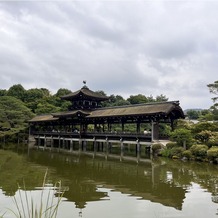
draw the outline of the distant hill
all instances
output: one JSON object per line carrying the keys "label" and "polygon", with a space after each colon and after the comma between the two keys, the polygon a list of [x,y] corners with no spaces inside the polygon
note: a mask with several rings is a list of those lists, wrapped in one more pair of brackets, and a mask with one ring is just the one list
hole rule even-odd
{"label": "distant hill", "polygon": [[198,112],[206,109],[196,108],[192,108],[194,109],[185,109],[184,112],[186,115],[188,111],[194,111]]}

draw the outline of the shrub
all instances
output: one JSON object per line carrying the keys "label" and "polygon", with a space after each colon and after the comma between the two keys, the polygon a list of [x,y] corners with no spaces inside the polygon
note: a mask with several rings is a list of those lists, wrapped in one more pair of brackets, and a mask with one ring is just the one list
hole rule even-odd
{"label": "shrub", "polygon": [[207,151],[207,155],[208,159],[213,161],[218,158],[218,146],[214,146],[212,147]]}
{"label": "shrub", "polygon": [[191,153],[195,156],[198,157],[205,158],[207,155],[208,146],[203,144],[194,144],[196,145],[192,145],[190,148]]}
{"label": "shrub", "polygon": [[152,145],[152,150],[154,153],[161,149],[162,147],[163,146],[159,143],[156,143]]}
{"label": "shrub", "polygon": [[182,156],[183,151],[184,153],[184,148],[182,147],[173,147],[171,150],[171,157],[174,157],[172,156],[177,157],[181,158]]}
{"label": "shrub", "polygon": [[170,142],[166,144],[166,148],[168,149],[172,149],[174,147],[178,146],[176,142]]}
{"label": "shrub", "polygon": [[172,156],[171,153],[171,149],[163,148],[165,149],[161,150],[160,155],[164,157],[168,157],[168,158]]}
{"label": "shrub", "polygon": [[186,150],[182,152],[182,157],[184,157],[188,159],[190,159],[192,156],[192,152],[190,150]]}
{"label": "shrub", "polygon": [[213,132],[207,143],[209,147],[216,146],[218,146],[218,132]]}
{"label": "shrub", "polygon": [[180,129],[176,129],[176,130],[172,132],[170,136],[171,140],[175,141],[180,146],[185,146],[183,145],[189,146],[191,144],[192,138],[191,131],[187,129],[182,128]]}
{"label": "shrub", "polygon": [[205,131],[201,131],[201,132],[196,134],[195,138],[201,142],[202,143],[207,143],[211,136],[212,136],[212,132],[207,130],[203,130]]}

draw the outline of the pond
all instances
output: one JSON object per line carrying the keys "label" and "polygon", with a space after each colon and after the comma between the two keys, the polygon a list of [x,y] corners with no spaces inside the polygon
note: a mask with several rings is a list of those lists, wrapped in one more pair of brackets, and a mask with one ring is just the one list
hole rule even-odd
{"label": "pond", "polygon": [[[94,157],[83,155],[77,155],[57,153],[46,151],[35,150],[16,152],[5,150],[0,150],[0,216],[13,218],[11,217],[16,217],[18,207],[28,217],[29,210],[33,207],[39,208],[41,204],[46,208],[47,202],[52,199],[54,204],[61,200],[57,211],[57,218],[72,218],[76,217],[93,218],[109,218],[113,217],[118,218],[175,218],[179,217],[184,218],[213,218],[218,217],[218,166],[213,164],[196,162],[185,162],[178,160],[173,160],[158,158],[137,163],[133,161],[121,161],[116,159],[100,157]],[[45,185],[42,184],[45,177]],[[61,182],[61,188],[57,185]],[[30,205],[26,205],[28,201]],[[61,194],[60,198],[57,196]]]}

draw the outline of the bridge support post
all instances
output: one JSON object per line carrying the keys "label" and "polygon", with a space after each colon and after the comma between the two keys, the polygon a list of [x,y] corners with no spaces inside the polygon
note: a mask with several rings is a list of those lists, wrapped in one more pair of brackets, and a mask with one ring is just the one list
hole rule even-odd
{"label": "bridge support post", "polygon": [[153,122],[152,120],[152,133],[151,131],[152,137],[152,141],[160,139],[159,138],[159,123],[157,122]]}
{"label": "bridge support post", "polygon": [[43,150],[47,149],[46,148],[47,139],[45,135],[44,138],[44,145]]}
{"label": "bridge support post", "polygon": [[38,148],[39,150],[40,142],[40,136],[38,136]]}
{"label": "bridge support post", "polygon": [[121,145],[120,143],[120,147],[121,152],[120,157],[120,161],[124,160],[123,159],[124,153],[124,144],[122,138],[120,140]]}
{"label": "bridge support post", "polygon": [[139,162],[140,158],[141,146],[139,140],[136,140],[136,150],[137,164]]}
{"label": "bridge support post", "polygon": [[82,150],[82,139],[79,139],[79,152],[83,151]]}
{"label": "bridge support post", "polygon": [[53,149],[54,143],[53,137],[51,137],[51,144],[50,151],[54,150]]}
{"label": "bridge support post", "polygon": [[107,161],[108,157],[108,151],[109,145],[108,138],[107,137],[105,143],[106,141],[105,149],[105,158]]}
{"label": "bridge support post", "polygon": [[70,152],[73,152],[73,140],[71,138],[70,143]]}
{"label": "bridge support post", "polygon": [[97,145],[96,139],[94,137],[93,146],[93,159],[96,155]]}
{"label": "bridge support post", "polygon": [[58,144],[58,152],[60,152],[61,143],[61,139],[59,135]]}
{"label": "bridge support post", "polygon": [[86,141],[83,141],[83,151],[87,152],[86,151],[87,143]]}

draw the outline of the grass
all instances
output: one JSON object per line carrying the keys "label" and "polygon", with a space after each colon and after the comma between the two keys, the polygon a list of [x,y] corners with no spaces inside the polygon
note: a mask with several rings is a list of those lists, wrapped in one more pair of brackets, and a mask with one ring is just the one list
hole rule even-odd
{"label": "grass", "polygon": [[[56,218],[59,206],[60,205],[63,194],[61,186],[61,181],[55,184],[54,187],[48,189],[46,186],[47,170],[46,171],[43,181],[41,194],[40,195],[40,199],[34,200],[33,195],[32,196],[30,191],[28,195],[28,192],[26,191],[25,182],[24,185],[24,192],[19,188],[17,198],[15,195],[13,198],[14,203],[16,207],[15,211],[10,209],[9,209],[16,218]],[[2,215],[2,217],[0,215],[0,218],[4,217],[4,215]]]}

